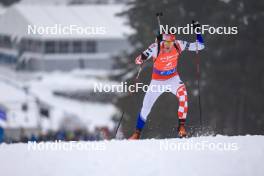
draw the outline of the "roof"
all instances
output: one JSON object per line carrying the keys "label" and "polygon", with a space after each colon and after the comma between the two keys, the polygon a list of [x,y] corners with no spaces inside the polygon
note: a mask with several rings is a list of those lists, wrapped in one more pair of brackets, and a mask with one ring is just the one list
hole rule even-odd
{"label": "roof", "polygon": [[[68,38],[72,37],[91,38],[123,38],[127,35],[131,34],[132,30],[126,23],[125,17],[116,16],[117,14],[125,10],[125,6],[121,5],[95,5],[97,4],[89,5],[27,5],[20,4],[10,7],[0,20],[0,25],[5,27],[0,29],[0,33],[11,34],[20,37],[24,36],[28,36],[28,25],[44,26],[53,27],[56,25],[59,26],[67,26],[74,25],[80,27],[91,27],[94,29],[99,27],[103,27],[105,31],[105,34],[96,34],[84,35],[74,34],[68,35],[56,34],[51,34],[37,35],[37,37],[48,38]],[[36,37],[36,34],[31,34],[31,37]]]}

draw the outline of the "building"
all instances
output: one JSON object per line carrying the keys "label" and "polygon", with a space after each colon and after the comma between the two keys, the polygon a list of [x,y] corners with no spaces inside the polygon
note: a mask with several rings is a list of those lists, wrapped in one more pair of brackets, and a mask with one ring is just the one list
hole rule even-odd
{"label": "building", "polygon": [[106,69],[110,70],[113,66],[113,57],[124,51],[129,51],[131,47],[126,37],[134,31],[125,24],[127,19],[116,15],[124,10],[124,5],[73,5],[69,6],[63,5],[27,5],[17,4],[6,10],[0,19],[0,62],[15,65],[17,69],[37,71],[43,71],[62,70],[66,71],[77,68]]}
{"label": "building", "polygon": [[108,80],[102,80],[104,74],[109,73],[103,73],[97,72],[98,76],[101,75],[99,80],[91,75],[90,76],[81,74],[82,70],[77,70],[75,75],[73,72],[58,72],[48,73],[44,72],[35,74],[41,75],[41,79],[22,80],[18,81],[17,79],[20,73],[15,72],[14,76],[11,71],[4,74],[0,73],[0,85],[1,89],[0,96],[0,144],[1,142],[1,129],[4,130],[5,141],[9,142],[14,141],[20,141],[24,138],[29,139],[34,136],[40,136],[50,131],[57,132],[60,130],[75,131],[80,129],[95,133],[98,128],[107,128],[113,131],[115,124],[113,118],[119,111],[114,105],[108,102],[90,101],[84,102],[61,96],[57,96],[54,92],[59,90],[64,92],[77,90],[88,90],[93,87],[93,83],[102,81],[102,84],[116,84],[118,83]]}

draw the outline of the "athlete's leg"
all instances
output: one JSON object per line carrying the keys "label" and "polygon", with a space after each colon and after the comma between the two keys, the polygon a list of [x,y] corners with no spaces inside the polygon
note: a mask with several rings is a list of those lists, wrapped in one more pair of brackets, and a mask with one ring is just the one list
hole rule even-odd
{"label": "athlete's leg", "polygon": [[[147,117],[151,110],[153,105],[157,99],[163,92],[164,91],[147,91],[144,97],[143,104],[143,105],[140,112],[139,112],[137,120],[137,124],[136,128],[141,131],[144,126],[147,119]],[[152,80],[149,86],[150,87],[154,85],[156,86],[161,85],[165,83],[165,81],[162,81]]]}
{"label": "athlete's leg", "polygon": [[[139,139],[140,137],[141,132],[144,126],[148,116],[151,110],[153,105],[157,99],[163,92],[164,91],[149,91],[151,90],[147,91],[144,97],[143,104],[143,105],[140,112],[139,112],[137,120],[136,129],[135,131],[129,139]],[[149,88],[154,85],[155,86],[164,84],[166,82],[162,81],[152,80],[149,86]]]}
{"label": "athlete's leg", "polygon": [[179,102],[178,113],[179,124],[178,131],[178,136],[180,137],[184,137],[186,136],[186,132],[185,127],[184,127],[187,115],[188,107],[188,100],[186,88],[184,84],[180,79],[179,76],[177,76],[171,81],[172,89],[172,93],[175,94]]}
{"label": "athlete's leg", "polygon": [[178,118],[181,119],[186,119],[188,108],[188,100],[186,88],[184,84],[180,79],[179,76],[175,76],[170,80],[171,88],[172,88],[171,91],[177,98],[179,102],[178,114]]}
{"label": "athlete's leg", "polygon": [[180,85],[182,86],[179,86],[178,90],[177,88],[176,97],[177,97],[179,101],[178,116],[179,119],[186,119],[187,115],[188,107],[188,100],[186,88],[184,84]]}

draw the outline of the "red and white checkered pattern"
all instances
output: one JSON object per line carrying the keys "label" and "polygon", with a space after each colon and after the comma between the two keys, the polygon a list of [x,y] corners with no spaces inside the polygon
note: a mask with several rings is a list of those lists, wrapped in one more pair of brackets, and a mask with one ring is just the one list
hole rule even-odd
{"label": "red and white checkered pattern", "polygon": [[178,116],[179,119],[186,119],[188,108],[188,102],[187,93],[185,85],[183,85],[179,87],[177,91],[176,95],[179,101]]}
{"label": "red and white checkered pattern", "polygon": [[[179,101],[178,116],[179,119],[186,119],[188,107],[187,100],[187,95],[186,88],[182,81],[180,80],[179,76],[175,76],[169,79],[160,81],[158,80],[151,80],[150,87],[153,86],[170,86],[171,90],[170,91],[176,96]],[[143,105],[141,109],[140,114],[143,120],[146,121],[149,114],[151,110],[153,105],[158,98],[163,92],[164,91],[147,91],[144,98],[143,103]]]}

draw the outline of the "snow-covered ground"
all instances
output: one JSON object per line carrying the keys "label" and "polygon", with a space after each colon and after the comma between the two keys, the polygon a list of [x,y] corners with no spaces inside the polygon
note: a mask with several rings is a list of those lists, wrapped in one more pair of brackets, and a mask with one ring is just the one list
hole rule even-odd
{"label": "snow-covered ground", "polygon": [[[10,176],[70,176],[76,175],[81,176],[103,176],[107,175],[112,176],[151,176],[156,175],[165,176],[169,175],[192,176],[264,176],[264,170],[263,164],[264,158],[264,136],[237,136],[235,137],[218,136],[214,137],[201,137],[185,139],[170,139],[159,140],[155,139],[135,141],[116,141],[86,142],[72,143],[72,151],[69,148],[70,143],[61,143],[60,146],[64,146],[64,150],[55,147],[54,143],[43,143],[38,145],[39,150],[33,151],[34,146],[26,144],[4,144],[0,145],[0,155],[1,175]],[[84,145],[87,150],[81,149]],[[53,144],[53,151],[50,145]],[[188,146],[193,149],[188,150]],[[182,148],[185,144],[185,150]]]}

